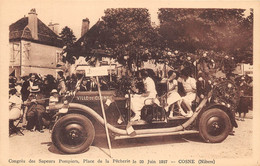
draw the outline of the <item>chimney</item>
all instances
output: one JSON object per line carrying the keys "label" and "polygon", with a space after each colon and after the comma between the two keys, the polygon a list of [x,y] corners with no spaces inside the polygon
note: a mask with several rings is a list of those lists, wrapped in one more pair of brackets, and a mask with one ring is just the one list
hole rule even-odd
{"label": "chimney", "polygon": [[82,24],[81,35],[82,37],[89,29],[89,24],[90,22],[88,18],[86,18],[82,20]]}
{"label": "chimney", "polygon": [[50,22],[48,26],[55,34],[59,35],[59,23],[54,23]]}
{"label": "chimney", "polygon": [[38,40],[38,22],[36,10],[34,7],[33,10],[32,8],[28,14],[28,26],[31,31],[32,38],[36,40]]}

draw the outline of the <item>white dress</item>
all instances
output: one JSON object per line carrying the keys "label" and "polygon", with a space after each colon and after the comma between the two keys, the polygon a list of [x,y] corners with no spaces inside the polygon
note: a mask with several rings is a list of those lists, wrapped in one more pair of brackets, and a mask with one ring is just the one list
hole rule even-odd
{"label": "white dress", "polygon": [[19,118],[21,116],[22,110],[21,111],[22,100],[21,98],[15,95],[12,95],[9,99],[9,108],[10,106],[9,115],[9,119],[11,120],[15,120]]}
{"label": "white dress", "polygon": [[[137,116],[141,114],[141,110],[145,104],[146,100],[148,102],[147,98],[148,99],[157,99],[156,98],[157,92],[155,86],[155,84],[152,78],[148,77],[143,81],[144,83],[144,85],[146,92],[149,92],[149,95],[147,97],[143,97],[143,96],[137,94],[131,95],[131,108],[132,110],[136,115]],[[158,104],[160,103],[156,100],[154,101],[156,102],[154,103]]]}
{"label": "white dress", "polygon": [[[168,92],[167,101],[167,105],[169,106],[178,101],[182,99],[178,92],[177,93],[177,88],[174,89]],[[178,86],[178,84],[177,80],[174,79],[172,82],[168,82],[168,88],[171,89],[175,86]],[[166,111],[168,111],[167,109]]]}
{"label": "white dress", "polygon": [[190,106],[191,104],[192,106],[192,101],[194,101],[196,97],[196,80],[194,78],[188,77],[186,80],[186,81],[182,79],[181,81],[183,85],[184,89],[186,93],[187,94],[183,97],[182,98],[186,100]]}

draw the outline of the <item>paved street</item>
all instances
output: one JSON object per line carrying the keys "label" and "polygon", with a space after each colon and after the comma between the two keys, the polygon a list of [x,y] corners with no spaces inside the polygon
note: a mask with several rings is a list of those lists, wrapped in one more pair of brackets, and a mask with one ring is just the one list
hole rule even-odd
{"label": "paved street", "polygon": [[[145,138],[122,140],[114,140],[112,143],[112,154],[115,159],[136,159],[144,157],[151,159],[159,158],[162,159],[167,159],[171,158],[177,161],[182,158],[186,159],[189,158],[208,158],[212,159],[225,158],[235,158],[248,157],[252,155],[252,125],[253,121],[252,116],[252,112],[250,111],[248,118],[243,121],[238,121],[239,128],[235,128],[235,136],[230,135],[223,143],[214,144],[204,143],[198,135],[169,136],[149,138]],[[51,144],[51,135],[46,128],[44,133],[24,131],[25,136],[14,135],[9,138],[10,154],[10,159],[36,159],[40,158],[44,160],[51,159],[78,159],[81,163],[82,158],[93,159],[109,159],[107,154],[108,152],[107,144],[105,135],[97,135],[94,143],[87,152],[81,154],[71,155],[66,155],[59,153],[57,149]]]}

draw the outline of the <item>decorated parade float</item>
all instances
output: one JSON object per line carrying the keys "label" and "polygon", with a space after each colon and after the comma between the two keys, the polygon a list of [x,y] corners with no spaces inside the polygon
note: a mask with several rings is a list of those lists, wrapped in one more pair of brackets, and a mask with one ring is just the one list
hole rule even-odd
{"label": "decorated parade float", "polygon": [[[50,105],[47,109],[55,116],[55,123],[52,129],[52,142],[59,150],[65,153],[80,153],[86,151],[92,143],[94,139],[97,126],[100,125],[105,128],[109,149],[111,149],[111,144],[110,139],[123,139],[171,135],[190,134],[199,134],[204,141],[210,143],[219,143],[226,139],[233,130],[233,127],[238,127],[235,118],[235,111],[239,95],[237,86],[232,81],[219,77],[207,77],[201,73],[200,68],[205,68],[209,71],[214,69],[214,63],[203,66],[208,59],[207,54],[205,54],[195,63],[190,63],[193,57],[187,56],[181,56],[187,65],[191,65],[196,66],[189,68],[192,75],[196,78],[198,82],[203,80],[209,85],[208,89],[203,91],[203,97],[197,93],[197,99],[192,102],[193,115],[189,117],[182,115],[174,103],[171,107],[174,113],[171,117],[165,110],[167,99],[164,95],[167,91],[167,85],[160,81],[156,83],[159,88],[157,99],[161,103],[156,103],[154,98],[146,100],[141,111],[141,119],[136,121],[130,121],[133,114],[131,110],[131,95],[133,95],[135,87],[134,86],[138,81],[133,77],[123,78],[119,81],[119,85],[115,88],[110,88],[105,90],[101,90],[101,85],[99,80],[109,75],[109,69],[98,66],[94,67],[88,66],[80,66],[81,74],[83,74],[77,83],[74,90],[64,95],[58,104]],[[97,83],[97,91],[79,91],[79,87],[82,81],[83,77],[92,77],[96,79]],[[168,59],[177,58],[169,53],[167,54]],[[192,72],[193,69],[198,71]],[[164,70],[168,70],[166,66]],[[188,110],[183,108],[185,112]],[[144,70],[149,71],[149,69]]]}

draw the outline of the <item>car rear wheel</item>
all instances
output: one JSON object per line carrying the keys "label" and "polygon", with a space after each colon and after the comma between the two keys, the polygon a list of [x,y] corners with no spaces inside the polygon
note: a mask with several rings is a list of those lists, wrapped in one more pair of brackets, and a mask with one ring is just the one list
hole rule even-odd
{"label": "car rear wheel", "polygon": [[60,118],[55,124],[52,131],[52,141],[55,146],[62,152],[71,154],[72,153],[81,153],[87,150],[92,143],[94,139],[95,134],[95,130],[93,125],[91,121],[85,116],[78,114],[69,114]]}
{"label": "car rear wheel", "polygon": [[199,122],[199,131],[200,135],[204,140],[205,141],[211,143],[217,143],[221,142],[227,138],[232,127],[230,119],[228,115],[222,110],[217,108],[213,108],[208,110],[202,114],[200,119]]}

